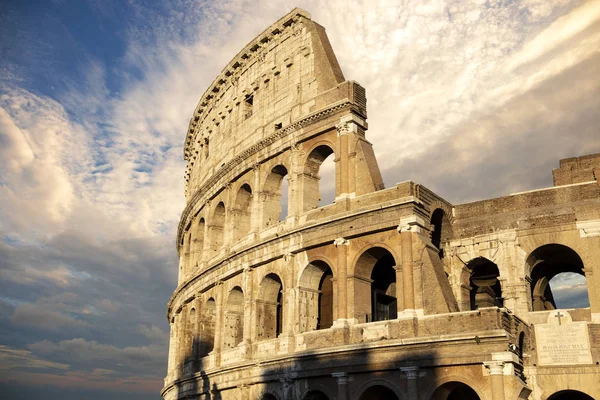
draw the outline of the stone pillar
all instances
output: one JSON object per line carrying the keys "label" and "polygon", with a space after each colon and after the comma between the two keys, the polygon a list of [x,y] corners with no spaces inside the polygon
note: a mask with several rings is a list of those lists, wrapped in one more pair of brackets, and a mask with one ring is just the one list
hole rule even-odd
{"label": "stone pillar", "polygon": [[488,361],[483,363],[485,367],[489,369],[490,373],[491,390],[492,394],[492,400],[505,400],[504,391],[504,378],[503,380],[504,361]]}
{"label": "stone pillar", "polygon": [[261,164],[256,164],[253,168],[254,176],[254,180],[252,189],[251,222],[251,226],[250,231],[254,233],[262,229],[263,213],[262,200],[262,192],[263,188],[261,186]]}
{"label": "stone pillar", "polygon": [[339,166],[339,185],[337,185],[339,190],[336,194],[336,198],[346,196],[349,194],[349,164],[348,149],[349,135],[351,127],[351,123],[344,118],[342,118],[336,127],[337,129],[338,144],[339,154],[337,154],[339,161],[337,166]]}
{"label": "stone pillar", "polygon": [[226,301],[224,291],[224,287],[223,282],[218,282],[216,290],[217,297],[216,298],[216,317],[214,333],[214,347],[213,351],[215,355],[215,367],[220,366],[220,355],[222,347],[223,341],[224,308]]}
{"label": "stone pillar", "polygon": [[348,390],[349,375],[345,372],[336,372],[332,373],[332,377],[337,380],[338,388],[338,393],[337,400],[350,400]]}
{"label": "stone pillar", "polygon": [[337,285],[337,293],[334,294],[336,298],[334,301],[337,307],[337,314],[334,318],[334,320],[339,319],[348,319],[347,305],[348,301],[347,290],[348,283],[347,274],[349,240],[343,238],[339,238],[334,241],[334,245],[336,246],[337,262],[336,268],[337,276],[335,276]]}
{"label": "stone pillar", "polygon": [[415,310],[413,265],[412,244],[412,232],[410,231],[410,227],[402,227],[400,231],[401,239],[401,249],[402,269],[403,277],[402,275],[403,287],[404,307],[404,311],[410,311]]}
{"label": "stone pillar", "polygon": [[176,334],[175,321],[175,317],[172,317],[170,324],[170,336],[169,345],[168,360],[168,364],[167,381],[169,382],[174,379],[175,356],[176,350]]}
{"label": "stone pillar", "polygon": [[400,370],[402,373],[406,374],[407,382],[407,399],[419,399],[418,379],[419,375],[419,367],[415,366],[411,366],[409,367],[401,367]]}
{"label": "stone pillar", "polygon": [[588,297],[590,305],[591,316],[592,322],[600,323],[600,299],[598,299],[599,295],[598,291],[598,287],[595,283],[595,278],[597,278],[591,265],[585,267],[583,271],[585,275],[586,280],[586,284],[588,292]]}

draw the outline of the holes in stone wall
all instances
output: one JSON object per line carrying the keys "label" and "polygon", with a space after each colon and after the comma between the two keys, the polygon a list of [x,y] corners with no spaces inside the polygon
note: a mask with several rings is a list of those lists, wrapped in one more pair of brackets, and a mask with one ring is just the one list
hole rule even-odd
{"label": "holes in stone wall", "polygon": [[283,330],[283,305],[282,290],[283,288],[281,280],[277,275],[272,273],[267,275],[262,281],[259,288],[259,294],[257,304],[257,321],[258,331],[257,335],[259,340],[263,339],[276,338]]}
{"label": "holes in stone wall", "polygon": [[243,338],[244,318],[244,295],[242,289],[236,286],[229,294],[225,310],[223,341],[224,349],[230,349],[235,347],[242,342]]}
{"label": "holes in stone wall", "polygon": [[332,280],[334,276],[329,265],[323,261],[319,260],[315,260],[306,266],[300,278],[298,290],[298,298],[300,310],[300,319],[299,323],[301,332],[309,331],[319,329],[326,329],[332,326],[334,318],[334,297]]}

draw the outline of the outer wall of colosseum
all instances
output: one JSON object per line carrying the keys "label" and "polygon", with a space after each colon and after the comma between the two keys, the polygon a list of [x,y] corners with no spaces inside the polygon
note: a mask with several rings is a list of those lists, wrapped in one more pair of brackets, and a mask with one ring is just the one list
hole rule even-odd
{"label": "outer wall of colosseum", "polygon": [[[421,185],[407,181],[385,190],[374,153],[366,137],[367,103],[364,87],[344,77],[324,30],[304,10],[294,9],[253,40],[228,64],[203,95],[191,119],[185,145],[187,203],[181,218],[177,239],[179,262],[179,283],[167,307],[171,331],[168,370],[162,395],[165,399],[279,400],[458,399],[600,399],[600,185],[600,154],[564,160],[554,172],[555,187],[455,206]],[[556,310],[549,281],[562,271],[584,275],[590,307]],[[320,165],[333,156],[335,173],[335,203],[321,206]]]}

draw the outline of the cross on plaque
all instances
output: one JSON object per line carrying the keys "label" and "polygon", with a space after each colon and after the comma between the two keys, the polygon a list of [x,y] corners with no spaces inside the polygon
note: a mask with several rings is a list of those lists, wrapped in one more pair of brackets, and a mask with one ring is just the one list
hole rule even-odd
{"label": "cross on plaque", "polygon": [[560,311],[559,312],[555,314],[555,318],[558,318],[558,324],[561,325],[561,317],[563,317],[566,315],[561,314]]}

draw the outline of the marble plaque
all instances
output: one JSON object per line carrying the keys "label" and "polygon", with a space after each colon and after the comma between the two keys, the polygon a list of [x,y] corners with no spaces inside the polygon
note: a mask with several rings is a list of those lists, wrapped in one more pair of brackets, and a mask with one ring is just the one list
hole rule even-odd
{"label": "marble plaque", "polygon": [[535,329],[538,361],[538,365],[563,365],[592,364],[592,358],[591,354],[587,324],[586,322],[573,322],[568,312],[561,310],[556,310],[549,313],[547,324],[536,324]]}

